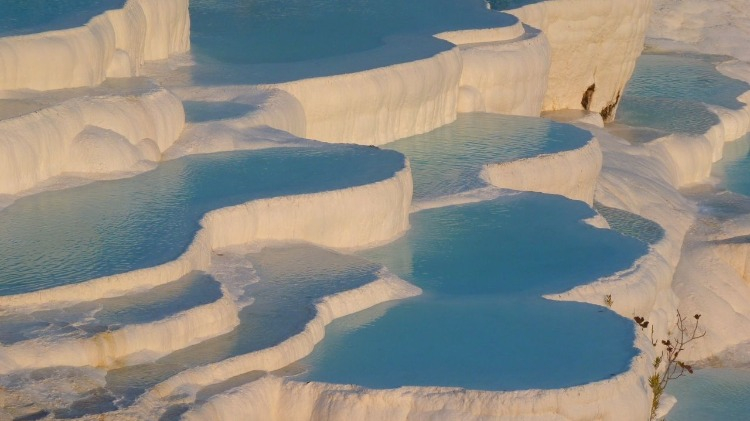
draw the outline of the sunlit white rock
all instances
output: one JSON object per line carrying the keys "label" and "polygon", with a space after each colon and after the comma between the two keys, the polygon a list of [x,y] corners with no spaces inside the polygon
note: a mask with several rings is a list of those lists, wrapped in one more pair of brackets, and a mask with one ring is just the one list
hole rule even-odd
{"label": "sunlit white rock", "polygon": [[187,0],[128,0],[122,9],[111,10],[93,18],[83,27],[26,35],[0,38],[0,90],[23,89],[46,90],[97,85],[107,77],[137,76],[144,61],[167,58],[171,54],[188,51],[190,44],[189,36],[190,24]]}
{"label": "sunlit white rock", "polygon": [[139,92],[117,95],[73,98],[40,110],[0,121],[0,194],[14,194],[34,187],[39,183],[66,172],[87,173],[107,173],[130,170],[138,161],[158,159],[161,152],[167,149],[179,136],[184,126],[184,112],[181,102],[169,92],[157,87],[151,87]]}
{"label": "sunlit white rock", "polygon": [[[651,10],[651,0],[615,1],[585,0],[556,0],[534,3],[509,11],[528,25],[542,30],[548,38],[552,52],[548,86],[543,110],[576,109],[585,109],[600,112],[611,106],[615,107],[626,84],[633,72],[636,61],[642,50]],[[593,85],[593,92],[586,107],[581,103],[585,93]],[[613,116],[614,108],[609,114]]]}

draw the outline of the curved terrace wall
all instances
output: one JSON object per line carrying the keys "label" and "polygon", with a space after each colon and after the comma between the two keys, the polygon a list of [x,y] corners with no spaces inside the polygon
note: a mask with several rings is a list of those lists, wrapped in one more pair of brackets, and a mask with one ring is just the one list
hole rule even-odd
{"label": "curved terrace wall", "polygon": [[[543,110],[582,109],[605,113],[605,121],[613,118],[620,95],[634,70],[636,61],[642,50],[652,8],[652,0],[615,1],[585,0],[557,0],[537,2],[507,12],[516,16],[524,23],[539,29],[547,36],[552,50],[548,87],[544,101]],[[591,93],[584,102],[585,93],[591,89]]]}
{"label": "curved terrace wall", "polygon": [[411,170],[406,166],[391,178],[371,184],[339,190],[250,201],[244,204],[212,211],[201,220],[201,226],[188,250],[176,260],[158,266],[105,277],[81,283],[62,286],[34,292],[0,297],[0,308],[14,308],[38,305],[58,305],[62,303],[86,301],[117,296],[171,282],[194,270],[206,270],[210,264],[211,250],[263,240],[303,241],[337,249],[348,249],[375,245],[389,241],[407,229],[412,192]]}
{"label": "curved terrace wall", "polygon": [[46,90],[98,85],[107,77],[125,77],[138,75],[144,61],[167,58],[171,54],[188,51],[190,47],[190,23],[187,0],[128,0],[122,9],[112,10],[95,17],[83,27],[18,36],[0,38],[0,90],[25,89]]}
{"label": "curved terrace wall", "polygon": [[154,86],[142,93],[123,96],[103,96],[75,98],[39,111],[0,121],[0,194],[13,194],[33,187],[39,183],[64,172],[101,173],[130,170],[139,161],[157,161],[161,159],[161,153],[176,141],[183,129],[185,117],[182,103],[168,91]]}

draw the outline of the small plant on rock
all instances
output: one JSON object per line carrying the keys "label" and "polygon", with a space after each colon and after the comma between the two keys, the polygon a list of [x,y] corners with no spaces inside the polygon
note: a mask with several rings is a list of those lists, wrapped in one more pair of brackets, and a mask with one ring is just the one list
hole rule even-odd
{"label": "small plant on rock", "polygon": [[[705,336],[705,331],[699,330],[700,314],[695,314],[692,318],[696,321],[690,327],[687,322],[689,318],[681,315],[678,309],[677,314],[676,329],[674,333],[669,333],[667,338],[659,340],[654,338],[654,332],[653,325],[651,325],[650,340],[654,347],[661,346],[661,352],[655,359],[653,363],[654,372],[649,378],[649,385],[653,393],[653,397],[651,405],[650,420],[654,420],[663,394],[669,382],[685,375],[693,373],[693,367],[680,359],[680,355],[690,343]],[[649,327],[649,322],[642,317],[636,316],[633,320],[644,330]]]}

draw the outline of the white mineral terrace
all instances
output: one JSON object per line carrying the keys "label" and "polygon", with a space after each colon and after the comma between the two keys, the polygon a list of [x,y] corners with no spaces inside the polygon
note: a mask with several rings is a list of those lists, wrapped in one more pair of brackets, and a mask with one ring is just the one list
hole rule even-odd
{"label": "white mineral terrace", "polygon": [[[0,296],[1,314],[15,314],[134,294],[173,282],[193,271],[210,271],[216,250],[276,242],[305,242],[344,252],[386,244],[407,232],[412,210],[487,199],[507,192],[498,189],[548,193],[631,212],[661,225],[665,236],[628,270],[545,298],[603,305],[605,295],[613,296],[612,310],[627,318],[639,315],[650,320],[658,338],[673,324],[676,311],[705,314],[707,337],[684,354],[689,361],[705,360],[750,340],[750,244],[739,240],[750,234],[750,218],[736,218],[716,227],[703,227],[697,208],[680,189],[709,181],[713,164],[722,158],[723,145],[750,132],[750,105],[734,110],[711,106],[719,122],[701,135],[668,134],[646,144],[632,144],[610,132],[603,123],[611,120],[646,41],[663,49],[731,55],[717,70],[750,83],[749,17],[743,0],[545,0],[510,11],[519,21],[507,27],[434,34],[455,46],[424,59],[357,72],[264,85],[196,86],[171,74],[190,48],[188,0],[128,0],[123,9],[107,11],[80,28],[0,38],[0,210],[22,196],[65,187],[72,176],[78,184],[104,178],[126,177],[154,168],[159,162],[196,154],[301,145],[309,141],[381,145],[450,124],[459,113],[476,111],[538,117],[543,111],[593,133],[590,141],[578,149],[484,166],[481,176],[491,187],[412,208],[413,180],[408,160],[392,177],[370,184],[315,193],[259,199],[206,213],[189,247],[176,259],[157,266],[28,293]],[[271,374],[199,399],[200,392],[253,371],[277,371],[307,356],[324,337],[326,324],[384,302],[420,295],[421,289],[384,271],[378,279],[357,288],[327,296],[315,305],[316,315],[301,332],[272,347],[182,371],[146,391],[131,406],[89,419],[157,419],[177,403],[187,405],[184,420],[353,420],[648,419],[651,399],[648,382],[656,350],[638,329],[636,345],[641,351],[627,371],[603,381],[562,389],[498,392],[439,387],[408,387],[386,390],[294,380]],[[102,387],[102,370],[149,361],[233,330],[239,323],[240,304],[226,283],[218,300],[148,323],[134,324],[84,338],[37,338],[0,346],[0,373],[59,366],[79,367],[84,376],[80,389]],[[27,415],[47,404],[35,387],[25,391],[0,391],[0,419]],[[209,121],[186,121],[184,101],[213,103],[230,102],[248,106],[240,115]],[[673,401],[664,399],[663,415]],[[747,104],[750,92],[737,98]]]}

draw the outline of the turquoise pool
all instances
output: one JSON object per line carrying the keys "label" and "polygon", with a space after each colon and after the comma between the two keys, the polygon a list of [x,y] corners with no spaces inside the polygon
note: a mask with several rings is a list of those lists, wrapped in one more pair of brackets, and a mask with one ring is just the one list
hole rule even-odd
{"label": "turquoise pool", "polygon": [[199,219],[209,211],[261,198],[325,191],[367,184],[389,178],[404,166],[404,157],[397,152],[350,145],[322,145],[297,148],[283,148],[193,156],[163,163],[155,170],[127,179],[97,182],[71,189],[42,193],[20,199],[0,213],[0,295],[28,292],[158,265],[175,259],[187,249],[199,227]]}
{"label": "turquoise pool", "polygon": [[516,22],[515,18],[500,13],[487,11],[484,0],[414,0],[410,1],[390,0],[286,0],[225,0],[221,2],[210,0],[192,0],[190,6],[192,23],[191,34],[195,51],[221,61],[232,63],[276,63],[302,61],[342,55],[369,50],[382,45],[384,38],[395,35],[416,34],[427,36],[450,30],[505,26]]}
{"label": "turquoise pool", "polygon": [[479,175],[484,165],[504,162],[583,147],[592,137],[590,133],[567,124],[561,124],[544,119],[481,113],[459,114],[457,121],[424,134],[405,138],[386,145],[385,148],[396,150],[407,156],[411,165],[414,181],[414,198],[418,200],[450,195],[485,186]]}
{"label": "turquoise pool", "polygon": [[545,300],[540,295],[560,292],[627,268],[648,249],[644,243],[609,230],[596,229],[580,221],[594,214],[585,204],[553,196],[527,193],[480,203],[421,211],[412,215],[412,228],[405,237],[389,245],[362,253],[363,257],[382,263],[403,278],[423,288],[425,295],[334,321],[327,330],[327,337],[302,364],[308,370],[300,379],[338,383],[352,383],[374,388],[389,388],[407,385],[437,385],[489,390],[507,390],[568,387],[608,378],[625,371],[636,353],[632,322],[598,306]]}
{"label": "turquoise pool", "polygon": [[746,419],[750,410],[750,370],[746,369],[709,368],[698,370],[692,375],[675,380],[670,385],[667,391],[679,400],[667,418],[674,421],[715,421],[738,420]]}
{"label": "turquoise pool", "polygon": [[652,245],[658,242],[664,238],[665,231],[659,224],[635,214],[620,209],[608,207],[595,203],[595,208],[605,219],[608,223],[611,229],[620,233],[637,239],[647,244]]}
{"label": "turquoise pool", "polygon": [[199,272],[193,272],[178,280],[146,291],[125,296],[90,301],[61,309],[45,310],[24,314],[12,314],[0,318],[0,343],[7,345],[26,340],[42,337],[49,339],[53,337],[85,337],[107,331],[113,331],[127,325],[148,323],[163,319],[180,312],[216,301],[222,297],[220,284],[211,277]]}
{"label": "turquoise pool", "polygon": [[667,54],[644,54],[639,59],[634,73],[623,94],[616,121],[631,126],[646,127],[672,133],[703,134],[712,126],[718,123],[718,119],[704,104],[710,104],[738,110],[742,105],[736,98],[750,88],[748,84],[722,75],[714,66],[721,61],[721,57]]}
{"label": "turquoise pool", "polygon": [[246,286],[245,293],[255,301],[240,312],[240,325],[229,333],[173,353],[153,363],[112,370],[107,374],[107,389],[120,400],[120,406],[130,402],[147,388],[185,369],[222,360],[273,346],[302,331],[304,327],[316,314],[314,304],[323,297],[364,285],[377,279],[382,266],[359,257],[345,255],[309,245],[290,245],[265,248],[260,252],[247,255],[255,270],[260,282]]}
{"label": "turquoise pool", "polygon": [[192,50],[198,64],[189,69],[191,79],[198,84],[245,84],[276,83],[307,78],[355,72],[423,59],[453,48],[453,44],[433,37],[437,33],[453,30],[504,27],[517,23],[515,17],[500,12],[487,10],[485,0],[358,0],[354,2],[349,0],[226,0],[219,3],[211,0],[192,0],[190,4]]}
{"label": "turquoise pool", "polygon": [[125,4],[126,0],[4,0],[2,4],[3,12],[0,16],[0,37],[35,33],[53,30],[67,29],[84,25],[92,18],[108,10],[120,8]]}
{"label": "turquoise pool", "polygon": [[713,174],[721,179],[721,186],[732,192],[741,194],[746,196],[750,196],[750,164],[750,134],[734,142],[727,143],[724,148],[724,158],[715,164],[713,168]]}

